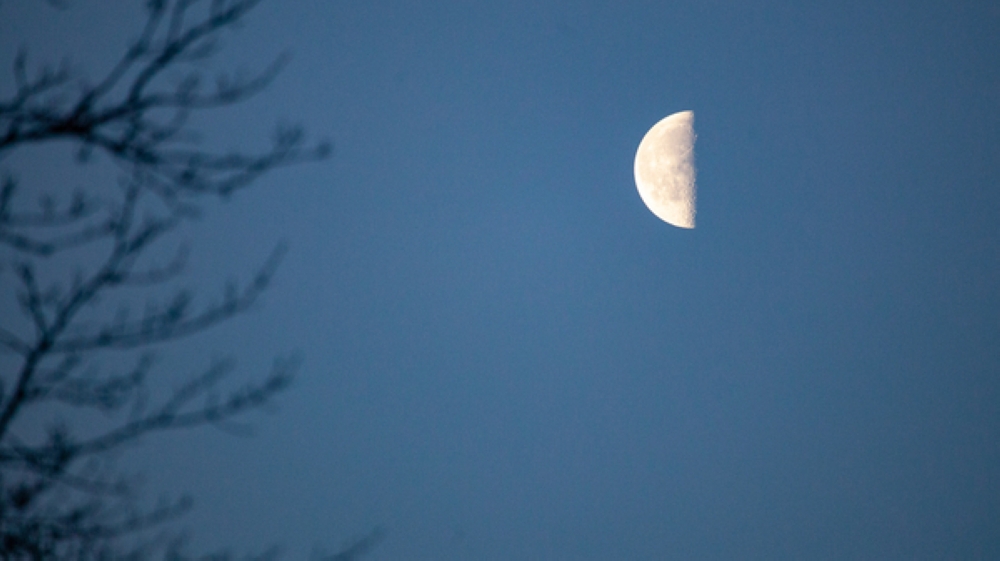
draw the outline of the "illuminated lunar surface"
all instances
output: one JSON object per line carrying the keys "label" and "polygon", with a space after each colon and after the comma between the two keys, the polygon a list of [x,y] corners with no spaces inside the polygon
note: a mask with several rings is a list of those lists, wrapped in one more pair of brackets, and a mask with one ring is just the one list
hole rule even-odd
{"label": "illuminated lunar surface", "polygon": [[693,128],[693,111],[683,111],[671,115],[658,122],[644,136],[636,152],[634,167],[635,180],[641,198],[652,213],[664,221],[675,226],[689,229],[695,227],[696,197],[694,155],[695,134]]}

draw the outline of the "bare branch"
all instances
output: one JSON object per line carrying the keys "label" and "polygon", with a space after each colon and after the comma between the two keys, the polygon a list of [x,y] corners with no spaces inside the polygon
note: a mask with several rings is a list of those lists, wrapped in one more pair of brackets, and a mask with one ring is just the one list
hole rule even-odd
{"label": "bare branch", "polygon": [[178,249],[174,257],[170,262],[163,266],[148,269],[144,271],[130,271],[121,278],[121,284],[133,286],[150,286],[162,283],[176,277],[183,271],[186,264],[189,253],[189,247],[186,245],[182,245]]}
{"label": "bare branch", "polygon": [[[81,191],[74,192],[70,203],[64,211],[56,212],[50,207],[38,213],[24,213],[16,214],[11,211],[11,203],[16,190],[16,183],[11,177],[7,176],[0,191],[0,245],[5,245],[24,254],[44,257],[48,257],[58,252],[78,247],[106,237],[109,233],[108,222],[100,222],[95,224],[90,221],[96,207],[88,202]],[[79,224],[74,230],[42,239],[26,232],[37,229],[60,228],[65,229]],[[54,201],[46,204],[54,205]]]}
{"label": "bare branch", "polygon": [[384,539],[385,535],[384,529],[380,527],[376,527],[368,534],[362,537],[356,539],[337,553],[331,556],[322,557],[327,561],[354,561],[360,558],[369,552],[380,542]]}
{"label": "bare branch", "polygon": [[[0,224],[8,228],[46,228],[70,226],[93,215],[95,207],[87,203],[85,196],[81,191],[74,192],[70,205],[64,210],[59,212],[51,212],[12,214],[6,207],[9,197],[5,189],[0,199]],[[13,185],[12,181],[4,185]]]}
{"label": "bare branch", "polygon": [[107,222],[105,224],[86,226],[77,231],[43,240],[26,235],[10,231],[0,226],[0,244],[6,245],[22,253],[42,257],[49,257],[59,252],[76,248],[108,237],[110,232]]}
{"label": "bare branch", "polygon": [[[5,329],[0,328],[0,345],[15,353],[22,355],[25,355],[31,352],[31,346],[27,343]],[[2,400],[2,393],[0,393],[0,400]]]}
{"label": "bare branch", "polygon": [[29,390],[26,401],[54,400],[71,406],[95,408],[107,412],[117,410],[135,397],[153,364],[152,354],[142,354],[135,366],[125,374],[112,375],[97,380],[87,376],[69,377],[69,373],[81,363],[79,355],[69,355],[50,373],[38,375],[44,379],[33,385]]}
{"label": "bare branch", "polygon": [[[194,317],[186,317],[187,298],[182,295],[176,296],[174,302],[165,312],[149,315],[141,321],[100,329],[96,334],[68,338],[55,342],[49,351],[56,354],[88,352],[99,349],[130,349],[181,338],[203,331],[249,309],[268,286],[285,251],[284,246],[279,246],[255,276],[252,282],[240,293],[233,287],[227,290],[222,302],[209,307]],[[124,275],[115,282],[124,282],[129,276]]]}
{"label": "bare branch", "polygon": [[48,331],[48,322],[44,314],[41,294],[34,275],[34,269],[30,263],[24,262],[18,266],[19,277],[24,287],[25,292],[19,294],[19,302],[22,306],[22,310],[29,315],[33,321],[36,329],[36,335],[41,336]]}
{"label": "bare branch", "polygon": [[220,423],[265,404],[290,384],[298,363],[294,360],[276,361],[273,372],[259,385],[249,385],[241,390],[230,393],[226,399],[220,403],[207,402],[203,407],[185,411],[185,407],[195,399],[206,394],[234,367],[231,362],[216,363],[204,374],[190,381],[176,391],[172,397],[152,414],[141,419],[130,422],[102,436],[79,443],[73,448],[77,457],[103,452],[120,447],[124,443],[140,438],[150,432],[194,427],[199,425]]}

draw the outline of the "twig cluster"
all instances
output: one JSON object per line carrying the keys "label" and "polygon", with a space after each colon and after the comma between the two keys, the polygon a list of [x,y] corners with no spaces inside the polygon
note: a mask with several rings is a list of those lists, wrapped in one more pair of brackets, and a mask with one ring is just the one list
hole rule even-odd
{"label": "twig cluster", "polygon": [[[110,203],[83,189],[57,197],[43,197],[35,210],[19,203],[19,181],[7,172],[0,186],[0,282],[10,285],[24,318],[19,325],[0,317],[0,353],[17,358],[16,370],[0,372],[0,551],[5,559],[102,559],[124,556],[143,558],[153,550],[179,557],[178,543],[149,533],[187,510],[186,498],[143,510],[136,506],[135,490],[126,478],[115,476],[107,455],[153,432],[207,425],[225,426],[232,418],[265,405],[289,384],[297,366],[294,359],[278,360],[263,380],[223,392],[219,382],[234,369],[231,361],[220,359],[158,401],[152,398],[146,384],[156,364],[151,346],[200,333],[247,310],[268,286],[284,251],[280,246],[246,284],[229,283],[214,303],[196,306],[192,292],[180,289],[161,301],[151,301],[138,317],[123,308],[109,318],[93,313],[126,287],[159,292],[183,272],[188,250],[183,245],[167,263],[150,267],[141,257],[197,213],[199,199],[207,195],[227,196],[275,167],[326,157],[328,145],[305,146],[301,128],[279,128],[268,151],[258,154],[216,154],[192,141],[187,122],[194,112],[237,104],[269,86],[287,58],[281,57],[254,76],[218,76],[213,87],[204,86],[204,73],[191,64],[213,56],[221,33],[237,24],[260,0],[155,0],[147,2],[145,27],[116,64],[95,84],[78,83],[66,68],[43,67],[31,74],[26,51],[21,51],[13,66],[14,94],[0,101],[0,164],[19,147],[68,139],[76,142],[81,163],[99,152],[117,164],[124,178]],[[104,413],[114,420],[102,431],[87,433],[55,419],[38,435],[28,412],[55,411],[54,419],[88,410]],[[98,256],[89,268],[55,281],[42,272],[54,258],[77,252]],[[125,369],[102,375],[93,358],[98,354],[121,351],[139,353]],[[180,77],[171,88],[166,79]]]}

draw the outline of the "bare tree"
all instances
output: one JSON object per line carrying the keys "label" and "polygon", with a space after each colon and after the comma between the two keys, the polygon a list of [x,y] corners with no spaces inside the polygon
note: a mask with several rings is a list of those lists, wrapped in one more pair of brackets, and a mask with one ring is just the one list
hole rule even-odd
{"label": "bare tree", "polygon": [[[156,367],[152,346],[200,333],[247,310],[268,286],[282,255],[280,246],[245,284],[228,284],[214,300],[202,304],[191,291],[171,289],[186,263],[187,250],[169,236],[198,214],[206,198],[229,196],[276,167],[326,158],[328,144],[308,145],[299,127],[277,128],[269,149],[255,154],[213,152],[195,140],[188,119],[200,112],[235,105],[268,87],[287,59],[280,57],[254,75],[219,75],[207,86],[204,67],[217,51],[220,36],[242,19],[260,0],[148,0],[145,25],[118,61],[99,79],[90,83],[63,67],[31,67],[23,49],[13,63],[13,92],[0,99],[0,166],[19,148],[70,140],[81,164],[96,156],[113,163],[120,180],[116,185],[67,189],[56,186],[36,204],[27,204],[19,181],[9,169],[0,169],[0,283],[16,300],[23,317],[0,317],[0,410],[0,551],[5,559],[183,558],[179,544],[166,529],[190,504],[186,498],[151,506],[142,503],[133,484],[113,468],[116,453],[139,439],[160,431],[222,424],[272,401],[290,383],[296,368],[295,359],[279,359],[262,379],[233,388],[223,381],[234,368],[229,360],[215,361],[195,375],[160,371],[176,388],[165,396],[149,389]],[[333,558],[354,559],[381,536],[376,532],[348,546]],[[88,412],[103,412],[108,423],[82,424],[71,421]],[[146,299],[144,312],[131,314],[128,296],[139,291]],[[164,255],[164,243],[177,246]]]}

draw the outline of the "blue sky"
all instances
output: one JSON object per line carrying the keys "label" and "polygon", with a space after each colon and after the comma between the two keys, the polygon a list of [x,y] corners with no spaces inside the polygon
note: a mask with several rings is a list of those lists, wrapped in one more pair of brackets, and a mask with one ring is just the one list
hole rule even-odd
{"label": "blue sky", "polygon": [[[292,60],[273,87],[245,105],[196,120],[210,146],[261,148],[274,122],[298,122],[336,146],[328,161],[277,171],[225,203],[207,203],[204,216],[179,238],[193,241],[192,270],[182,283],[210,296],[230,275],[246,278],[280,240],[291,248],[271,290],[254,311],[201,337],[161,349],[162,374],[198,368],[213,357],[232,353],[248,376],[262,373],[273,357],[297,349],[305,360],[296,383],[269,415],[253,416],[258,435],[245,439],[212,430],[148,440],[121,460],[146,474],[149,496],[190,490],[198,506],[186,522],[195,545],[250,550],[281,541],[292,557],[383,525],[388,534],[370,559],[986,559],[1000,557],[1000,66],[1000,10],[986,2],[461,1],[265,1],[224,44],[216,68],[258,68],[285,50]],[[70,59],[97,76],[142,24],[139,11],[78,0],[61,12],[42,2],[0,3],[0,65],[7,69],[19,45],[28,44],[34,59]],[[688,232],[662,223],[643,206],[631,178],[634,152],[646,130],[667,114],[695,111],[699,227]],[[42,153],[0,165],[20,165],[22,177],[54,157]]]}

